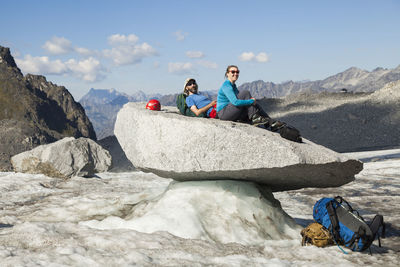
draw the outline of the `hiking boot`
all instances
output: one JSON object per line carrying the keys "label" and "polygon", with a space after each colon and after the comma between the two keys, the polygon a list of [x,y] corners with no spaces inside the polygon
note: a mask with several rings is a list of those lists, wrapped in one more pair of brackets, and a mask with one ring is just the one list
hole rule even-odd
{"label": "hiking boot", "polygon": [[262,116],[258,114],[254,114],[251,119],[251,124],[255,126],[262,125],[268,125],[269,123],[269,118],[265,117]]}
{"label": "hiking boot", "polygon": [[278,121],[274,121],[271,125],[270,128],[271,126],[271,131],[275,131],[274,132],[279,130],[280,129],[284,126],[286,125],[286,123]]}

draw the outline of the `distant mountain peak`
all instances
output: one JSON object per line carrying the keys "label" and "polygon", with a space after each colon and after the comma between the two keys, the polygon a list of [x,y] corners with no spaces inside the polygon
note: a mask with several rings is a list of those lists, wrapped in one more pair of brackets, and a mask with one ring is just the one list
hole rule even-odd
{"label": "distant mountain peak", "polygon": [[256,98],[261,98],[265,97],[272,98],[284,97],[293,94],[305,92],[324,92],[322,91],[336,92],[344,88],[350,91],[357,92],[369,92],[377,90],[384,86],[387,83],[393,81],[400,80],[400,65],[395,69],[386,69],[379,67],[370,72],[353,66],[344,71],[328,77],[322,80],[308,81],[294,81],[290,80],[275,84],[271,82],[258,81],[244,83],[238,87],[239,90],[247,90]]}
{"label": "distant mountain peak", "polygon": [[353,66],[351,67],[346,70],[340,73],[350,73],[363,72],[367,72],[367,71]]}
{"label": "distant mountain peak", "polygon": [[378,67],[374,69],[373,68],[372,72],[375,72],[387,70],[386,68]]}
{"label": "distant mountain peak", "polygon": [[287,80],[287,81],[282,82],[282,84],[292,84],[295,82],[291,80]]}
{"label": "distant mountain peak", "polygon": [[0,46],[0,63],[5,63],[9,66],[13,68],[17,68],[17,66],[15,62],[13,57],[11,56],[10,49],[5,47]]}

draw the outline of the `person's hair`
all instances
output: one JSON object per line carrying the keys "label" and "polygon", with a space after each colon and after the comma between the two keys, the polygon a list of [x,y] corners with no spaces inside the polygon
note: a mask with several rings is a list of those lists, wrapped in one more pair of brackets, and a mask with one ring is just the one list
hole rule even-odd
{"label": "person's hair", "polygon": [[229,65],[226,70],[225,74],[225,78],[227,78],[227,74],[229,71],[229,69],[235,67],[233,68],[240,69],[235,65]]}

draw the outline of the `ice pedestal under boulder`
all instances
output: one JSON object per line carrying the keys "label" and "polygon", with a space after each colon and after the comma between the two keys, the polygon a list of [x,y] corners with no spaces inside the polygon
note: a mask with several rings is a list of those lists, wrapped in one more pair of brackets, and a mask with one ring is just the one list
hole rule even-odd
{"label": "ice pedestal under boulder", "polygon": [[105,172],[110,168],[112,160],[110,154],[93,140],[86,138],[80,138],[76,139],[72,137],[67,137],[53,143],[39,146],[31,150],[16,155],[11,158],[11,162],[15,171],[19,172],[36,173],[41,173],[51,177],[66,178],[74,176],[92,176],[97,172]]}
{"label": "ice pedestal under boulder", "polygon": [[256,183],[227,180],[219,181],[204,181],[178,182],[172,183],[166,191],[153,201],[144,201],[139,203],[123,218],[111,216],[101,221],[94,220],[81,223],[87,226],[100,229],[133,229],[141,232],[150,233],[158,231],[166,231],[174,235],[184,238],[210,240],[222,243],[236,242],[247,245],[253,245],[262,244],[266,240],[299,239],[301,227],[295,223],[293,219],[282,210],[279,202],[273,196],[272,191],[259,187]]}
{"label": "ice pedestal under boulder", "polygon": [[207,180],[228,179],[247,180],[266,185],[274,191],[297,189],[307,187],[334,187],[342,185],[354,180],[354,175],[362,170],[362,164],[359,160],[350,159],[338,153],[304,139],[304,143],[295,143],[282,138],[278,134],[246,124],[210,119],[187,117],[178,114],[176,107],[163,107],[163,111],[152,111],[145,109],[145,103],[127,103],[118,113],[114,132],[127,157],[135,167],[145,171],[149,171],[161,176],[181,181],[194,180]]}

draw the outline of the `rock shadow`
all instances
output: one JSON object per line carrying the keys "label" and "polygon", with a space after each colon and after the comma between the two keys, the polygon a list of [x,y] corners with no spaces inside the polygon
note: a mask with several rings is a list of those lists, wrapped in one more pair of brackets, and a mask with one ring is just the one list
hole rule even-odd
{"label": "rock shadow", "polygon": [[289,124],[300,130],[302,136],[307,139],[341,153],[344,152],[361,151],[394,148],[400,145],[400,120],[397,118],[400,111],[399,107],[389,105],[379,105],[375,103],[365,102],[344,104],[337,107],[320,112],[306,113],[295,113],[276,118]]}
{"label": "rock shadow", "polygon": [[136,169],[135,168],[126,156],[125,152],[122,149],[122,148],[115,135],[112,135],[97,141],[98,144],[100,145],[110,153],[112,158],[112,168],[108,171],[113,172],[126,172],[133,171]]}

